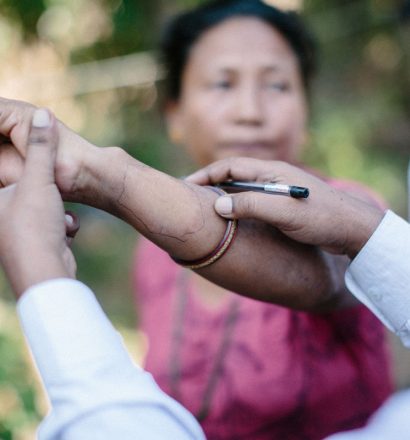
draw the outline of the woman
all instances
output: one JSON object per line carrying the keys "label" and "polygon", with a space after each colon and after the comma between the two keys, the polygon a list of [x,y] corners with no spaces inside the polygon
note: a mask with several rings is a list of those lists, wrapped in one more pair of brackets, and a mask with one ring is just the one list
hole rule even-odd
{"label": "woman", "polygon": [[[360,306],[318,314],[292,310],[239,297],[176,265],[167,255],[147,241],[142,241],[137,252],[135,264],[135,289],[142,327],[151,342],[145,365],[165,391],[177,399],[197,417],[209,439],[319,439],[334,432],[362,426],[391,390],[382,328],[366,309]],[[228,0],[209,3],[173,19],[165,34],[162,47],[168,72],[166,118],[171,140],[184,146],[199,167],[224,157],[241,156],[297,162],[306,137],[309,85],[314,69],[314,44],[296,15],[282,12],[256,0]],[[333,185],[369,199],[370,193],[357,185],[329,180]],[[341,286],[346,262],[334,257]]]}

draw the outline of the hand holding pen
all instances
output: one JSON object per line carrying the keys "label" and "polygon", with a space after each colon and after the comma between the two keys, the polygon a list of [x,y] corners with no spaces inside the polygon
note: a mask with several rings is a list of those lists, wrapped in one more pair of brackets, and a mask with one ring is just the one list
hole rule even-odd
{"label": "hand holding pen", "polygon": [[[384,213],[378,209],[330,186],[322,180],[288,163],[277,161],[269,161],[247,158],[231,158],[219,161],[204,168],[186,178],[188,182],[204,185],[214,185],[234,179],[252,186],[253,190],[222,196],[215,200],[215,209],[218,214],[227,219],[254,219],[262,221],[278,229],[290,238],[307,244],[320,246],[332,253],[345,253],[352,257],[358,252],[383,218]],[[263,187],[263,192],[255,191],[254,181],[267,182],[278,182],[273,184],[275,190],[282,190],[284,184],[287,197],[266,197],[265,184],[256,183],[256,188]],[[288,181],[310,190],[309,198],[303,198],[304,191],[297,192],[300,198],[292,197]]]}

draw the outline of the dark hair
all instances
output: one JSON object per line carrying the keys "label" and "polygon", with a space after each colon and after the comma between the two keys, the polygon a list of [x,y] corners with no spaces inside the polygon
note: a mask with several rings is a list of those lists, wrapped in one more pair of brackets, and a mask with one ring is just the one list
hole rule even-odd
{"label": "dark hair", "polygon": [[166,81],[166,92],[168,98],[177,100],[180,96],[182,76],[192,47],[204,32],[222,22],[233,17],[255,17],[269,24],[283,35],[290,45],[298,58],[301,74],[306,92],[309,92],[311,80],[316,70],[316,45],[312,36],[305,26],[297,13],[291,12],[285,12],[269,5],[259,0],[214,0],[205,4],[174,17],[165,28],[160,45],[164,66],[167,74]]}

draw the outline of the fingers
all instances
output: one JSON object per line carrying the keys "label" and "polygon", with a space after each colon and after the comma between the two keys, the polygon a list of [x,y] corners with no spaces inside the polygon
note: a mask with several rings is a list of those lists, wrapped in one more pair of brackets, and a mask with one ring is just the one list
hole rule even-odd
{"label": "fingers", "polygon": [[34,112],[28,140],[28,148],[23,179],[32,186],[45,185],[55,182],[54,171],[58,137],[55,118],[47,109],[38,109]]}
{"label": "fingers", "polygon": [[76,261],[72,252],[70,248],[72,244],[76,234],[80,227],[80,223],[79,219],[77,215],[71,211],[66,211],[65,214],[66,241],[68,248],[66,248],[63,254],[63,260],[68,272],[69,276],[75,279],[77,266]]}
{"label": "fingers", "polygon": [[279,162],[266,161],[248,158],[228,158],[214,163],[188,176],[185,180],[200,185],[210,185],[231,179],[235,180],[254,181],[258,180],[273,181],[275,177],[286,164]]}
{"label": "fingers", "polygon": [[67,271],[67,273],[70,277],[74,279],[76,278],[76,274],[77,266],[76,261],[72,252],[70,248],[66,248],[63,254],[63,259],[64,265]]}
{"label": "fingers", "polygon": [[77,215],[71,211],[66,211],[65,214],[65,221],[66,237],[66,241],[69,247],[72,243],[75,237],[75,236],[80,228],[80,223],[79,219]]}
{"label": "fingers", "polygon": [[80,227],[80,222],[78,217],[74,212],[70,211],[66,211],[65,213],[65,217],[66,235],[74,238],[78,231]]}
{"label": "fingers", "polygon": [[278,227],[282,223],[284,213],[289,212],[289,205],[299,202],[283,196],[275,196],[251,192],[244,192],[238,194],[219,197],[215,202],[214,208],[222,217],[233,219],[250,218],[260,220]]}
{"label": "fingers", "polygon": [[25,156],[28,136],[34,111],[36,107],[30,104],[20,101],[12,100],[0,97],[0,133],[11,140],[12,143],[17,149],[22,156]]}
{"label": "fingers", "polygon": [[0,187],[5,187],[9,185],[18,181],[21,176],[23,170],[24,164],[24,159],[14,147],[11,144],[7,143],[0,146]]}
{"label": "fingers", "polygon": [[7,207],[13,195],[15,190],[16,184],[12,184],[0,189],[0,215],[3,210],[3,212],[7,212]]}

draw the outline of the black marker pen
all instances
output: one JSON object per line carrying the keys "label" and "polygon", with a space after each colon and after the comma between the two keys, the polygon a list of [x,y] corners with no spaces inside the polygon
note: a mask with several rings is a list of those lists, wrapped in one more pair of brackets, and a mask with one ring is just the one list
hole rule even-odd
{"label": "black marker pen", "polygon": [[309,195],[309,189],[304,187],[275,183],[262,183],[250,182],[230,181],[226,181],[215,185],[223,189],[235,189],[247,191],[253,191],[264,192],[272,194],[276,194],[289,196],[295,198],[307,198]]}

